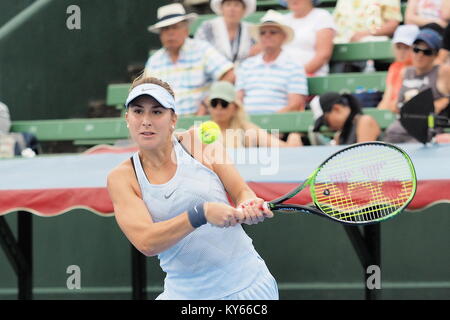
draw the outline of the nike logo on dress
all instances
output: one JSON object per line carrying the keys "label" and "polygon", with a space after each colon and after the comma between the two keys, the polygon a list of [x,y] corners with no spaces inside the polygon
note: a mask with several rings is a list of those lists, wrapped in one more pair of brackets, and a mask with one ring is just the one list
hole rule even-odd
{"label": "nike logo on dress", "polygon": [[175,188],[170,194],[168,194],[164,195],[165,200],[166,199],[169,199],[173,194],[176,190]]}

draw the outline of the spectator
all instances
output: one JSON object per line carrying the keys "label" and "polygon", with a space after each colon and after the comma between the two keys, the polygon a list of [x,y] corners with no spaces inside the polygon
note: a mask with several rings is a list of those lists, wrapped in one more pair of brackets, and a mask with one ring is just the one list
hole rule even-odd
{"label": "spectator", "polygon": [[212,0],[210,4],[212,10],[218,17],[203,22],[195,34],[195,38],[207,41],[229,60],[233,62],[239,62],[248,57],[257,53],[257,49],[255,45],[255,41],[250,34],[250,24],[241,20],[256,10],[256,0]]}
{"label": "spectator", "polygon": [[5,157],[20,156],[29,157],[33,157],[40,152],[41,148],[37,139],[35,135],[27,132],[10,132],[11,126],[11,121],[8,107],[4,103],[0,102],[0,158]]}
{"label": "spectator", "polygon": [[286,24],[290,26],[295,32],[294,40],[283,47],[298,63],[304,67],[305,71],[308,76],[320,76],[328,74],[329,70],[328,63],[332,55],[333,49],[333,40],[336,29],[332,15],[326,10],[314,7],[312,0],[288,0],[287,3],[291,12],[286,15]]}
{"label": "spectator", "polygon": [[245,147],[281,147],[302,146],[300,133],[292,133],[288,136],[287,143],[270,134],[265,130],[250,122],[241,104],[236,99],[235,87],[231,83],[224,81],[220,81],[212,84],[208,100],[208,109],[212,119],[220,126],[225,146],[230,148]]}
{"label": "spectator", "polygon": [[[422,91],[431,88],[434,100],[435,113],[442,115],[448,114],[448,108],[450,92],[450,65],[436,65],[435,62],[442,44],[442,39],[436,31],[429,29],[424,29],[420,31],[413,44],[413,53],[412,66],[404,69],[402,73],[403,80],[401,89],[399,93],[398,106],[398,111],[402,106],[406,102]],[[409,135],[398,120],[386,129],[385,141],[394,143],[411,142],[416,142],[418,141]]]}
{"label": "spectator", "polygon": [[377,140],[381,132],[379,125],[371,116],[362,114],[362,111],[357,99],[349,94],[341,94],[334,92],[329,92],[320,96],[319,101],[320,110],[313,109],[314,113],[323,114],[316,120],[313,131],[318,132],[321,126],[325,124],[336,133],[334,137],[334,144],[343,145]]}
{"label": "spectator", "polygon": [[437,63],[450,63],[450,58],[449,54],[450,48],[450,24],[445,28],[443,36],[443,46],[439,54],[439,62]]}
{"label": "spectator", "polygon": [[443,11],[445,4],[446,0],[408,0],[405,15],[405,23],[418,25],[420,27],[431,23],[435,23],[439,25],[443,28],[447,27],[448,22],[446,18],[443,17]]}
{"label": "spectator", "polygon": [[1,102],[0,103],[0,134],[2,134],[4,135],[9,133],[11,125],[9,110],[7,106]]}
{"label": "spectator", "polygon": [[391,112],[396,112],[397,106],[398,94],[402,85],[401,71],[406,67],[412,65],[412,52],[411,47],[420,29],[415,25],[401,25],[396,30],[392,41],[395,60],[389,67],[386,82],[386,88],[382,99],[378,106],[379,109],[385,109],[393,111]]}
{"label": "spectator", "polygon": [[236,87],[238,91],[238,101],[243,102],[246,112],[251,114],[300,111],[304,110],[305,104],[305,97],[308,93],[306,77],[302,67],[293,61],[291,57],[282,49],[283,44],[290,42],[294,36],[294,32],[291,27],[284,24],[284,15],[273,10],[269,10],[262,18],[260,24],[252,28],[252,33],[259,39],[262,50],[257,56],[246,59],[240,66],[237,72]]}
{"label": "spectator", "polygon": [[224,57],[207,42],[188,38],[189,32],[189,22],[196,18],[196,14],[187,14],[181,4],[174,3],[159,8],[157,14],[159,21],[150,27],[148,31],[159,34],[163,47],[152,55],[148,60],[146,64],[144,75],[160,78],[169,83],[174,88],[178,110],[178,114],[183,115],[196,113],[200,115],[205,113],[205,107],[202,102],[210,85],[213,81],[220,80],[234,81],[233,64]]}
{"label": "spectator", "polygon": [[435,64],[441,64],[446,62],[448,53],[445,49],[446,45],[445,35],[446,29],[442,28],[442,26],[436,23],[430,23],[420,27],[421,30],[426,28],[431,29],[437,32],[443,39],[442,47],[439,51],[438,56],[435,60]]}
{"label": "spectator", "polygon": [[400,4],[400,0],[385,0],[381,1],[377,0],[338,0],[333,14],[337,29],[337,35],[334,39],[335,43],[343,43],[356,42],[368,40],[372,40],[376,37],[391,37],[399,24],[402,20]]}
{"label": "spectator", "polygon": [[[449,54],[450,48],[450,22],[446,27],[443,33],[443,46],[440,52],[439,57],[439,63],[450,63],[450,58]],[[444,0],[443,4],[442,13],[443,19],[447,20],[445,21],[450,21],[450,0]]]}

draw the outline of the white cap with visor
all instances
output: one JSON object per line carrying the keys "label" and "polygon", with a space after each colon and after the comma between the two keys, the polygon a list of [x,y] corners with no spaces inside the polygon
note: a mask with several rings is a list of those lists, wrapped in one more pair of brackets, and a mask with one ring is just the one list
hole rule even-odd
{"label": "white cap with visor", "polygon": [[175,99],[167,90],[160,86],[155,84],[149,83],[145,83],[140,85],[139,85],[132,89],[129,93],[125,103],[125,108],[128,108],[130,103],[135,99],[143,95],[147,95],[153,98],[164,107],[169,109],[173,109],[174,112],[176,112],[175,105]]}

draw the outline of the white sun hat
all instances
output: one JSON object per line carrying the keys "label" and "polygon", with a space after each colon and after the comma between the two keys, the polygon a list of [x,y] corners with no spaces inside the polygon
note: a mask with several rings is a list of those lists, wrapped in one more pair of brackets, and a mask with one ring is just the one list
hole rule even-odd
{"label": "white sun hat", "polygon": [[251,33],[253,37],[259,41],[260,38],[259,31],[261,27],[270,26],[275,26],[281,28],[286,35],[286,39],[283,44],[285,44],[292,41],[294,37],[294,30],[289,26],[285,24],[286,18],[283,14],[274,10],[270,9],[266,13],[260,20],[260,24],[251,27]]}
{"label": "white sun hat", "polygon": [[196,19],[198,15],[195,13],[191,13],[187,14],[183,6],[179,3],[174,3],[158,8],[157,12],[157,16],[158,22],[153,25],[148,27],[148,31],[159,34],[161,28],[169,26],[185,20],[187,20],[190,22]]}
{"label": "white sun hat", "polygon": [[[245,12],[244,17],[246,17],[256,11],[256,0],[241,0],[245,5]],[[217,15],[222,15],[222,8],[221,8],[223,0],[211,0],[210,6],[213,12]]]}

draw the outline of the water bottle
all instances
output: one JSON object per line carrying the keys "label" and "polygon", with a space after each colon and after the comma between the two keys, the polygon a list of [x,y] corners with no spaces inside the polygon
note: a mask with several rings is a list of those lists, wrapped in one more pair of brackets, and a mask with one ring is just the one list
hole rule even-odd
{"label": "water bottle", "polygon": [[366,65],[364,69],[364,73],[368,73],[375,72],[374,60],[367,60]]}
{"label": "water bottle", "polygon": [[355,94],[360,94],[365,92],[366,90],[364,86],[359,85],[359,87],[358,85],[355,89],[355,93],[354,91]]}

